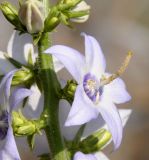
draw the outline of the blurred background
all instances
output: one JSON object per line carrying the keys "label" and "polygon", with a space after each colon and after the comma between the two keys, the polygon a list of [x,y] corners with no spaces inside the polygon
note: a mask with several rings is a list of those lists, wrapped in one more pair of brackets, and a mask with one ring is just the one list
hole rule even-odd
{"label": "blurred background", "polygon": [[[99,41],[105,55],[107,62],[107,72],[115,72],[121,64],[126,54],[129,50],[133,51],[134,55],[130,65],[123,77],[127,85],[128,90],[132,96],[131,102],[118,106],[124,108],[131,108],[133,111],[131,116],[125,128],[123,141],[121,146],[119,150],[115,152],[107,155],[112,160],[149,160],[149,92],[149,47],[149,0],[91,0],[87,0],[88,4],[90,4],[92,8],[90,18],[86,23],[82,24],[75,25],[73,30],[61,25],[53,35],[53,44],[63,44],[68,45],[79,50],[84,53],[84,44],[83,39],[80,35],[80,32],[85,32],[95,37]],[[0,12],[0,20],[1,24],[0,31],[0,49],[5,52],[7,45],[7,43],[11,35],[13,27],[7,22]],[[26,142],[21,141],[21,144],[18,144],[22,156],[22,160],[32,159],[36,159],[28,150],[22,143]],[[43,141],[40,141],[40,146],[42,146],[42,150],[47,150],[47,145],[43,145],[47,142]],[[59,75],[66,76],[68,74],[64,69]],[[8,0],[15,4],[16,4],[16,0]]]}

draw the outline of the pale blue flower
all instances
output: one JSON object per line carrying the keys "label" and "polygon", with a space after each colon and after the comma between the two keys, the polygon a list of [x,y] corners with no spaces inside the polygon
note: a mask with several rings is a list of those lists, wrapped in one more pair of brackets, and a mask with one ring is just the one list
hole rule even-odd
{"label": "pale blue flower", "polygon": [[29,90],[24,88],[15,89],[11,95],[10,96],[10,91],[12,79],[14,75],[17,70],[14,70],[5,75],[1,82],[0,87],[0,127],[0,145],[1,143],[0,150],[0,160],[20,160],[20,158],[15,141],[12,128],[11,125],[11,114],[12,110],[16,108],[19,103],[26,97],[31,95],[33,93]]}
{"label": "pale blue flower", "polygon": [[73,104],[65,124],[67,126],[76,125],[80,125],[88,122],[98,117],[99,113],[101,114],[104,120],[105,120],[112,135],[116,150],[118,148],[121,142],[122,138],[122,131],[123,129],[121,119],[118,111],[114,103],[123,103],[129,101],[131,98],[126,90],[124,82],[119,78],[116,79],[110,83],[104,86],[100,86],[101,79],[104,75],[106,77],[110,75],[105,72],[106,64],[104,56],[100,47],[96,39],[88,35],[83,34],[85,37],[85,58],[81,53],[76,50],[66,46],[60,45],[56,45],[51,47],[44,52],[54,55],[57,59],[61,61],[77,82],[78,84],[75,95],[74,99]]}

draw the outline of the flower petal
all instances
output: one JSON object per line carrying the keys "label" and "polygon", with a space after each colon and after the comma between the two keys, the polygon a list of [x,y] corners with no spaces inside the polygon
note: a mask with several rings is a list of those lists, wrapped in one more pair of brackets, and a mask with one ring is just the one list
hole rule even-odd
{"label": "flower petal", "polygon": [[85,37],[85,53],[86,61],[88,69],[88,71],[94,75],[96,75],[100,80],[101,75],[105,72],[106,64],[106,63],[103,53],[99,44],[95,38],[91,36],[87,35],[84,33],[81,34]]}
{"label": "flower petal", "polygon": [[61,131],[63,135],[65,138],[65,139],[69,140],[73,140],[73,139],[75,136],[77,132],[80,127],[81,126],[75,126],[65,127],[64,124],[67,118],[68,114],[70,111],[71,107],[70,103],[67,102],[69,101],[64,100],[60,100],[59,107],[59,116]]}
{"label": "flower petal", "polygon": [[10,94],[10,90],[12,79],[14,75],[17,70],[12,70],[12,71],[6,74],[2,80],[0,84],[0,95],[1,99],[0,100],[0,104],[3,105],[6,99],[6,102],[9,98]]}
{"label": "flower petal", "polygon": [[20,63],[25,64],[26,64],[26,56],[24,52],[24,45],[30,43],[28,44],[32,44],[32,37],[27,34],[21,34],[20,36],[18,31],[14,31],[10,39],[8,44],[7,51],[10,57],[12,57],[20,62]]}
{"label": "flower petal", "polygon": [[[24,45],[24,53],[23,51],[24,55],[25,61],[28,62],[28,57],[30,53],[31,55],[31,59],[32,57],[33,65],[35,63],[36,59],[34,52],[34,48],[32,44],[31,43],[27,43],[25,44]],[[36,54],[36,56],[37,56],[37,55]],[[26,63],[25,62],[25,64],[26,64]]]}
{"label": "flower petal", "polygon": [[101,101],[98,107],[98,109],[106,123],[107,123],[107,125],[112,135],[112,137],[114,144],[115,149],[116,149],[120,146],[122,138],[122,130],[123,132],[122,122],[118,111],[116,107],[113,103],[110,103],[106,101]]}
{"label": "flower petal", "polygon": [[106,155],[102,152],[99,152],[95,153],[95,158],[96,156],[97,160],[109,160],[109,158],[105,156]]}
{"label": "flower petal", "polygon": [[15,90],[14,91],[11,96],[10,99],[10,107],[11,111],[16,108],[18,104],[22,101],[23,101],[23,99],[31,95],[32,93],[32,91],[28,89],[24,88],[20,88]]}
{"label": "flower petal", "polygon": [[76,152],[73,158],[73,160],[97,160],[95,156],[92,154],[84,154],[81,152]]}
{"label": "flower petal", "polygon": [[91,120],[97,118],[98,114],[99,114],[98,110],[94,107],[92,102],[91,101],[87,96],[84,91],[82,85],[78,85],[78,86],[75,93],[75,97],[73,102],[72,107],[69,113],[68,117],[66,121],[65,126],[78,125],[80,125],[90,121]]}
{"label": "flower petal", "polygon": [[132,98],[131,97],[127,91],[125,85],[125,84],[122,79],[118,78],[116,79],[110,83],[104,86],[104,90],[103,94],[105,94],[105,96],[106,96],[113,102],[118,104],[127,102],[128,101]]}
{"label": "flower petal", "polygon": [[77,82],[80,83],[81,80],[84,73],[84,69],[85,65],[84,60],[83,54],[82,56],[77,50],[72,49],[72,48],[61,45],[56,45],[54,46],[53,46],[46,50],[45,53],[48,53],[54,55],[58,60],[62,62],[62,63],[67,69]]}
{"label": "flower petal", "polygon": [[5,145],[3,147],[0,151],[0,160],[21,160],[21,159],[18,152],[14,137],[13,132],[11,126],[10,126],[7,133]]}
{"label": "flower petal", "polygon": [[5,53],[0,51],[0,75],[6,74],[12,70],[16,68],[6,59],[4,55]]}
{"label": "flower petal", "polygon": [[32,93],[28,99],[24,108],[25,115],[29,116],[27,117],[35,118],[39,117],[41,113],[43,110],[44,100],[43,96],[38,88],[36,84],[35,84],[31,86],[31,89]]}
{"label": "flower petal", "polygon": [[57,58],[53,56],[53,60],[55,72],[57,72],[64,68],[64,66]]}

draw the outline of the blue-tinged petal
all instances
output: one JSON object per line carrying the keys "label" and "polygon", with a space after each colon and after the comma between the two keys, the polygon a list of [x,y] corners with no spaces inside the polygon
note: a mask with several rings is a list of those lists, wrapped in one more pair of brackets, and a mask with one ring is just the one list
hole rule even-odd
{"label": "blue-tinged petal", "polygon": [[5,53],[0,51],[0,75],[6,74],[12,70],[16,68],[8,61],[4,55],[4,54]]}
{"label": "blue-tinged petal", "polygon": [[0,160],[21,160],[21,159],[18,152],[14,137],[13,132],[11,126],[10,126],[7,133],[6,140],[4,145],[0,150]]}
{"label": "blue-tinged petal", "polygon": [[64,68],[64,66],[54,55],[53,60],[55,72],[57,72]]}
{"label": "blue-tinged petal", "polygon": [[10,107],[11,111],[18,106],[18,105],[22,100],[23,102],[23,99],[31,95],[32,93],[32,91],[28,89],[24,88],[19,88],[21,89],[16,89],[12,94],[10,98]]}
{"label": "blue-tinged petal", "polygon": [[103,94],[107,97],[108,97],[108,99],[115,103],[120,104],[120,103],[124,103],[130,100],[131,98],[131,97],[127,91],[125,85],[125,84],[122,79],[118,78],[116,79],[110,83],[104,86],[104,90]]}
{"label": "blue-tinged petal", "polygon": [[97,152],[96,154],[95,152],[95,158],[96,156],[97,160],[109,160],[109,159],[105,154],[101,152]]}
{"label": "blue-tinged petal", "polygon": [[12,71],[6,74],[2,80],[0,84],[0,95],[1,99],[0,100],[0,104],[3,105],[5,100],[7,101],[10,95],[10,89],[13,76],[17,70],[12,70]]}
{"label": "blue-tinged petal", "polygon": [[116,149],[120,146],[122,138],[122,134],[123,130],[122,121],[120,117],[119,113],[116,107],[113,103],[109,103],[108,101],[104,100],[100,102],[98,106],[98,109],[100,113],[105,121],[112,135],[112,137],[114,144],[115,149]]}
{"label": "blue-tinged petal", "polygon": [[45,53],[48,53],[54,55],[58,60],[62,62],[62,63],[67,69],[77,82],[80,83],[84,74],[85,64],[83,55],[76,50],[72,49],[72,48],[61,45],[56,45],[54,46],[53,46],[46,50]]}
{"label": "blue-tinged petal", "polygon": [[100,79],[101,75],[105,72],[106,64],[106,63],[103,53],[99,44],[95,38],[91,36],[87,35],[84,33],[81,34],[85,37],[85,54],[87,66],[89,72],[95,75]]}
{"label": "blue-tinged petal", "polygon": [[72,107],[68,115],[68,117],[66,121],[65,126],[78,125],[80,125],[88,122],[93,119],[96,119],[99,113],[97,109],[94,106],[91,100],[87,97],[86,93],[85,93],[83,88],[82,85],[78,85],[78,86],[75,93],[75,97],[73,102]]}
{"label": "blue-tinged petal", "polygon": [[42,111],[43,111],[44,101],[43,95],[38,88],[36,84],[32,85],[30,89],[31,89],[32,93],[29,97],[24,108],[25,115],[26,115],[31,118],[35,118],[39,117]]}
{"label": "blue-tinged petal", "polygon": [[79,131],[80,126],[73,126],[65,127],[64,124],[67,118],[69,112],[71,108],[70,102],[69,104],[68,101],[64,100],[60,100],[59,107],[59,115],[60,125],[62,133],[66,140],[73,140],[73,139],[77,133],[78,129]]}
{"label": "blue-tinged petal", "polygon": [[25,44],[32,44],[32,37],[28,34],[22,34],[20,35],[18,31],[14,31],[8,43],[7,50],[8,53],[10,57],[12,57],[20,62],[20,63],[25,64],[26,64],[26,52],[24,52],[24,48]]}
{"label": "blue-tinged petal", "polygon": [[73,160],[97,160],[95,156],[92,154],[84,154],[81,152],[76,152],[73,158]]}

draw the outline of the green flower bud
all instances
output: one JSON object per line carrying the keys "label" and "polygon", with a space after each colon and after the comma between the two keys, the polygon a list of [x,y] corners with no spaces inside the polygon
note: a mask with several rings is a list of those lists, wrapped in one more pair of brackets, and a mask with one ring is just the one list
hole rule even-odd
{"label": "green flower bud", "polygon": [[26,0],[21,6],[19,12],[19,16],[20,20],[26,27],[29,33],[34,34],[32,33],[37,33],[43,30],[44,26],[44,8],[43,3],[37,0]]}
{"label": "green flower bud", "polygon": [[79,23],[83,23],[87,21],[89,17],[90,6],[84,1],[81,1],[81,2],[77,4],[75,8],[74,7],[70,13],[68,13],[69,15],[70,20],[73,22]]}
{"label": "green flower bud", "polygon": [[79,143],[79,148],[83,153],[87,153],[96,152],[100,150],[110,141],[111,137],[110,131],[109,133],[107,130],[104,129],[102,129],[98,131],[84,139]]}
{"label": "green flower bud", "polygon": [[7,2],[2,3],[0,4],[0,8],[3,14],[8,21],[15,26],[17,30],[24,31],[25,29],[25,28],[21,23],[18,16],[18,12],[15,8],[14,6]]}
{"label": "green flower bud", "polygon": [[28,84],[32,83],[33,77],[34,79],[34,75],[33,71],[27,68],[23,67],[23,68],[19,70],[14,74],[12,82],[12,85],[27,84]]}
{"label": "green flower bud", "polygon": [[40,133],[40,129],[44,128],[46,126],[46,122],[42,119],[43,120],[29,120],[23,116],[21,112],[12,112],[12,125],[14,132],[15,135],[18,136],[27,136],[34,135],[36,133]]}
{"label": "green flower bud", "polygon": [[74,96],[77,86],[77,82],[73,80],[69,80],[68,82],[67,80],[67,83],[63,90],[63,95],[62,96],[68,100],[70,102],[72,102],[74,98]]}
{"label": "green flower bud", "polygon": [[50,32],[57,27],[60,22],[59,18],[55,17],[52,17],[52,18],[48,20],[48,18],[45,22],[45,26],[44,31],[46,32]]}

